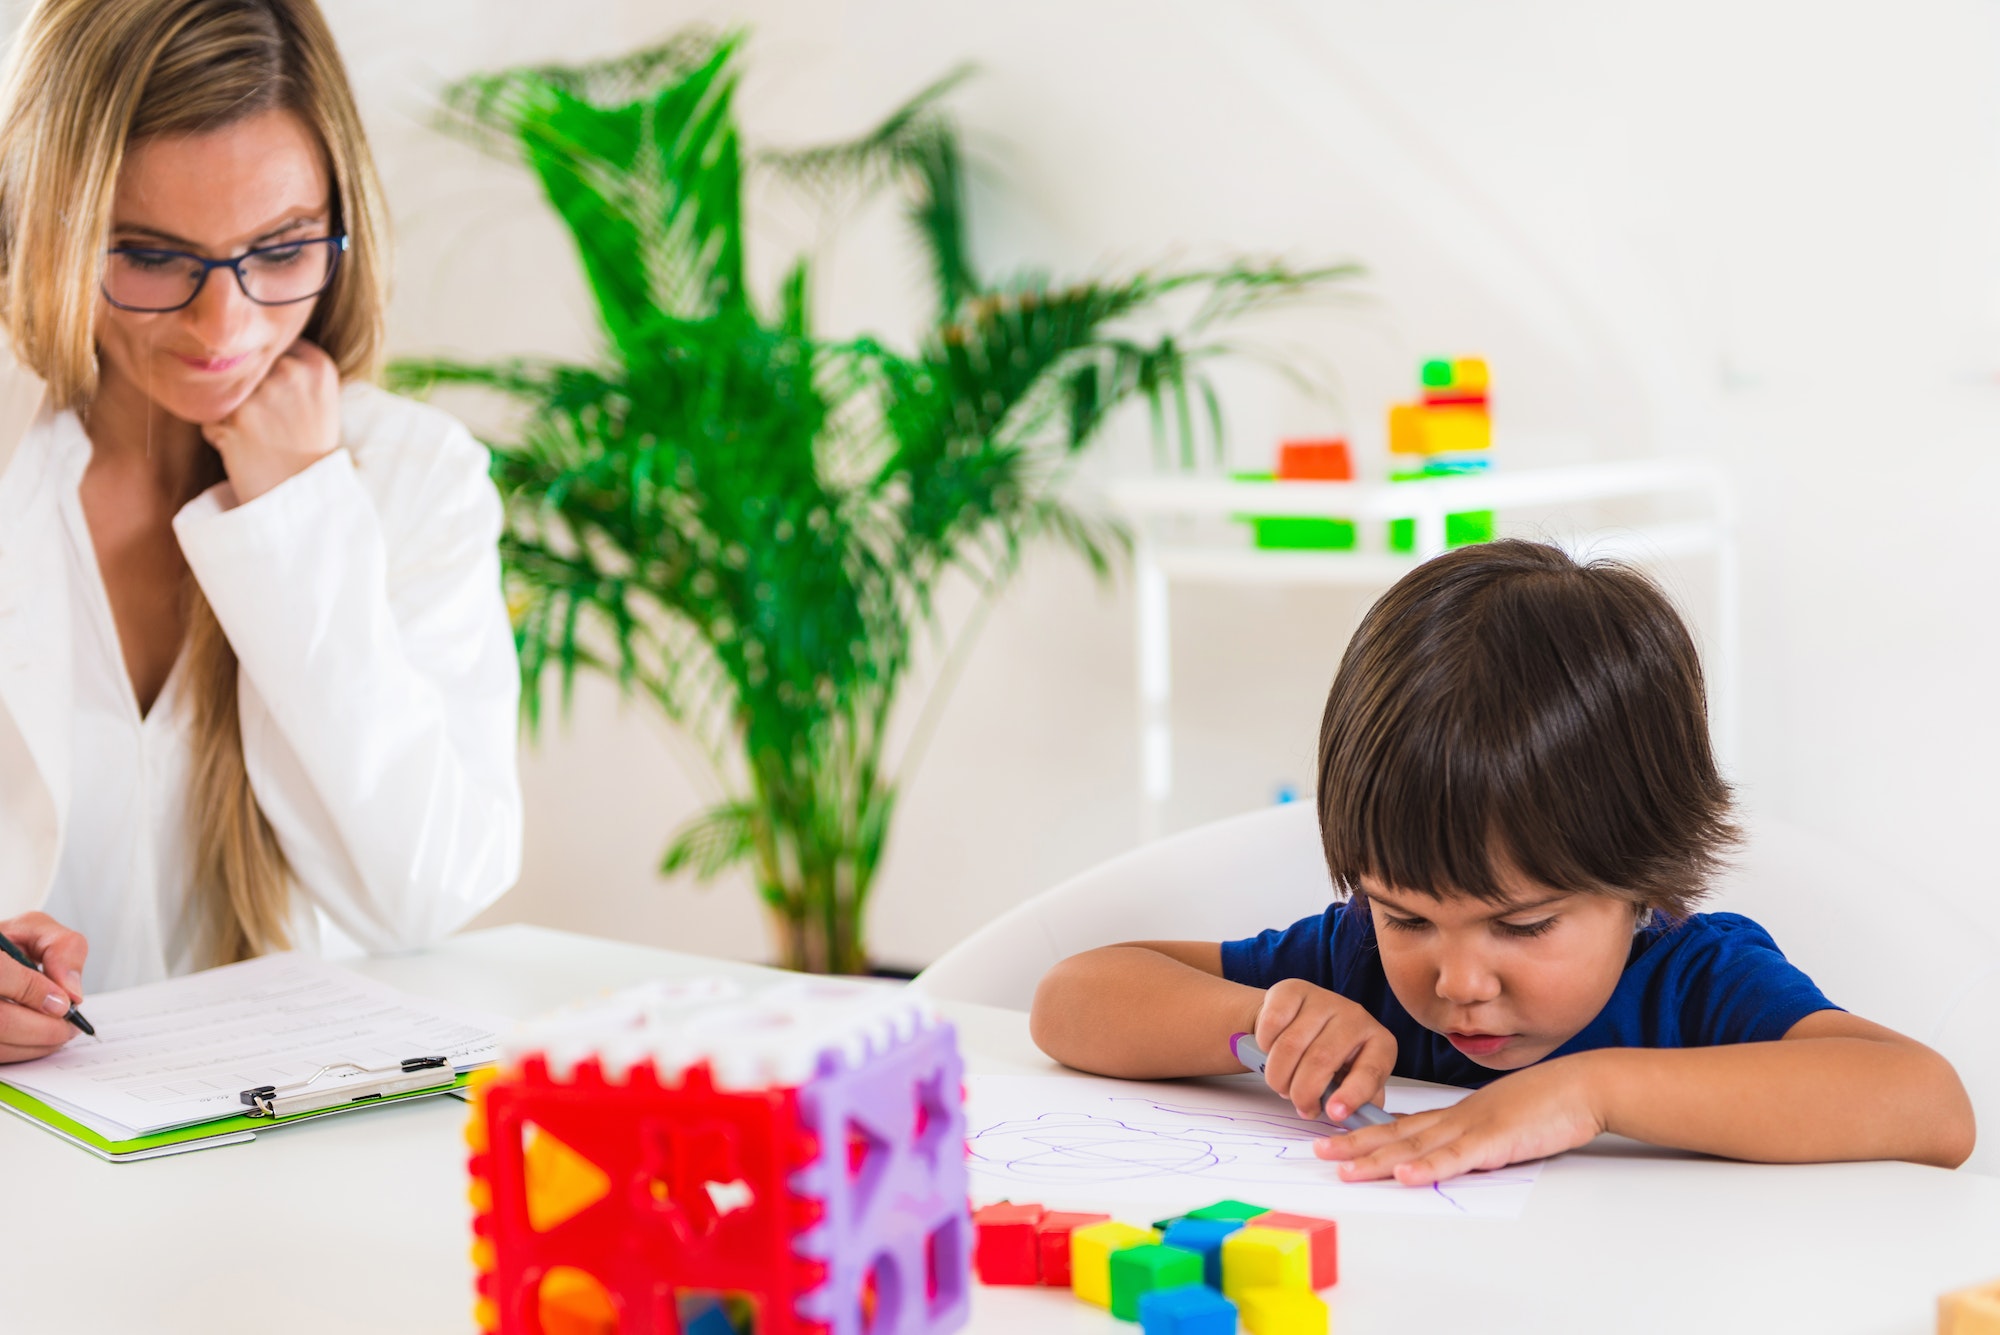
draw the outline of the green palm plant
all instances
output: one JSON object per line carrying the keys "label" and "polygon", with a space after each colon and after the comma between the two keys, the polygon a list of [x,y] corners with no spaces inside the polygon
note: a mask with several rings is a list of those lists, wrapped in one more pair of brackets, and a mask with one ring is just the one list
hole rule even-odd
{"label": "green palm plant", "polygon": [[[526,410],[514,439],[490,442],[508,517],[503,549],[532,733],[550,672],[567,693],[579,669],[606,672],[694,736],[728,797],[676,833],[661,868],[709,878],[745,862],[781,925],[783,963],[820,972],[865,969],[864,914],[912,753],[890,757],[886,735],[920,632],[945,633],[935,597],[947,577],[968,576],[987,600],[1004,588],[1031,540],[1059,541],[1107,576],[1126,539],[1116,525],[1072,506],[1062,490],[1068,468],[1118,407],[1137,398],[1151,405],[1157,442],[1191,460],[1199,431],[1219,438],[1222,414],[1202,366],[1232,350],[1215,332],[1253,306],[1317,289],[1354,271],[1248,265],[1059,283],[1029,274],[992,284],[980,277],[967,247],[959,140],[940,102],[957,77],[928,88],[861,140],[789,154],[747,155],[732,115],[742,38],[694,32],[623,59],[575,67],[523,68],[465,79],[445,93],[446,119],[478,142],[524,159],[573,237],[603,325],[604,349],[596,363],[399,361],[391,381],[408,390],[457,383],[501,392]],[[744,183],[752,171],[773,172],[800,189],[902,190],[935,286],[936,314],[912,351],[814,332],[808,261],[794,263],[773,298],[759,300],[745,279]],[[1131,320],[1171,298],[1187,309],[1172,330],[1141,338]]]}

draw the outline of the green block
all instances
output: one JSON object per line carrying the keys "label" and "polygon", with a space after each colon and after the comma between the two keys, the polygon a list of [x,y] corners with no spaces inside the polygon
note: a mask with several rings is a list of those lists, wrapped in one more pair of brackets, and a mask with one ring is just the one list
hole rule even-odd
{"label": "green block", "polygon": [[1113,1252],[1110,1257],[1110,1310],[1113,1316],[1126,1321],[1137,1321],[1140,1297],[1146,1293],[1202,1284],[1204,1276],[1203,1259],[1198,1253],[1160,1244],[1145,1244]]}
{"label": "green block", "polygon": [[[1493,512],[1488,510],[1446,514],[1446,547],[1453,548],[1491,541],[1494,533]],[[1415,552],[1415,519],[1392,519],[1389,524],[1388,547],[1391,552],[1407,554]]]}
{"label": "green block", "polygon": [[1248,517],[1253,529],[1253,544],[1259,549],[1276,550],[1352,550],[1357,544],[1356,525],[1351,520],[1311,517],[1254,517]]}
{"label": "green block", "polygon": [[1449,388],[1453,381],[1453,367],[1451,361],[1438,359],[1424,361],[1421,371],[1421,383],[1426,388]]}
{"label": "green block", "polygon": [[1188,1212],[1186,1217],[1191,1219],[1250,1220],[1271,1212],[1270,1208],[1231,1199],[1226,1199]]}
{"label": "green block", "polygon": [[1177,1215],[1153,1221],[1150,1226],[1164,1234],[1165,1230],[1172,1225],[1179,1222],[1187,1216]]}
{"label": "green block", "polygon": [[[1237,514],[1232,519],[1252,525],[1254,547],[1269,550],[1352,550],[1357,544],[1356,526],[1351,520],[1313,517],[1278,517]],[[1231,473],[1232,480],[1239,482],[1270,482],[1276,480],[1274,473],[1242,471]]]}

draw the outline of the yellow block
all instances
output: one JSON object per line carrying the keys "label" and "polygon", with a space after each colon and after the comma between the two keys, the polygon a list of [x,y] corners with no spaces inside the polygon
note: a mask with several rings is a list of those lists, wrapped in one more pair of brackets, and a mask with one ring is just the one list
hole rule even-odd
{"label": "yellow block", "polygon": [[1243,1326],[1253,1335],[1327,1335],[1329,1328],[1329,1313],[1326,1304],[1312,1292],[1286,1288],[1261,1287],[1245,1290],[1238,1299]]}
{"label": "yellow block", "polygon": [[1226,1236],[1221,1247],[1223,1294],[1238,1302],[1247,1291],[1262,1288],[1286,1289],[1311,1293],[1310,1242],[1306,1234],[1283,1230],[1257,1227],[1252,1224]]}
{"label": "yellow block", "polygon": [[2000,1335],[2000,1279],[1987,1284],[1944,1295],[1939,1299],[1938,1335]]}
{"label": "yellow block", "polygon": [[1432,454],[1451,454],[1488,450],[1491,443],[1491,420],[1486,408],[1474,405],[1440,405],[1427,407],[1424,411],[1423,433],[1425,452]]}
{"label": "yellow block", "polygon": [[1160,1243],[1162,1235],[1158,1230],[1112,1221],[1105,1221],[1074,1230],[1071,1234],[1071,1260],[1072,1288],[1078,1298],[1108,1310],[1110,1303],[1110,1257],[1113,1252],[1134,1246]]}
{"label": "yellow block", "polygon": [[1452,390],[1484,390],[1489,384],[1489,370],[1486,362],[1480,358],[1464,358],[1453,361]]}

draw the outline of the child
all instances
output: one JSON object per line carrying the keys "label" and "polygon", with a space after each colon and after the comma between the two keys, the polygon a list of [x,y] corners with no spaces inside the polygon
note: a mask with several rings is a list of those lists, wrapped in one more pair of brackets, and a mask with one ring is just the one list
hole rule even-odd
{"label": "child", "polygon": [[1699,658],[1665,595],[1638,572],[1607,562],[1580,565],[1547,545],[1502,541],[1458,550],[1417,567],[1371,608],[1346,651],[1326,704],[1319,746],[1318,816],[1330,872],[1347,897],[1291,927],[1228,943],[1149,941],[1099,948],[1062,961],[1038,987],[1031,1031],[1048,1055],[1078,1069],[1136,1079],[1239,1072],[1228,1039],[1249,1031],[1269,1057],[1266,1080],[1305,1117],[1338,1119],[1379,1098],[1390,1074],[1474,1088],[1458,1105],[1315,1142],[1348,1181],[1389,1177],[1413,1185],[1554,1154],[1609,1132],[1659,1144],[1761,1162],[1898,1158],[1953,1168],[1972,1152],[1971,1105],[1951,1065],[1921,1044],[1834,1007],[1750,919],[1691,911],[1737,832],[1709,746]]}

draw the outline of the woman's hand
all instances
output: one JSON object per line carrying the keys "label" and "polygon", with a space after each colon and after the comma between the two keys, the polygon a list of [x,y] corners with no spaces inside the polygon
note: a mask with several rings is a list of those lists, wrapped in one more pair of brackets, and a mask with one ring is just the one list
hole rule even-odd
{"label": "woman's hand", "polygon": [[218,450],[239,503],[248,503],[310,466],[339,446],[339,373],[331,357],[316,345],[301,338],[276,360],[254,391],[228,418],[202,426],[203,436]]}
{"label": "woman's hand", "polygon": [[0,922],[0,932],[44,968],[38,973],[0,952],[0,1050],[0,1064],[42,1057],[62,1046],[79,1032],[64,1019],[72,1005],[82,1001],[81,974],[88,948],[85,938],[38,911]]}
{"label": "woman's hand", "polygon": [[1393,1123],[1315,1141],[1314,1152],[1319,1158],[1343,1161],[1339,1176],[1349,1182],[1390,1178],[1409,1186],[1425,1186],[1469,1171],[1500,1168],[1513,1163],[1542,1158],[1588,1143],[1606,1128],[1589,1076],[1591,1067],[1582,1054],[1522,1069],[1474,1092],[1450,1108],[1401,1116]]}
{"label": "woman's hand", "polygon": [[[1256,1020],[1254,1037],[1259,1048],[1267,1054],[1265,1078],[1272,1089],[1288,1098],[1302,1118],[1343,1118],[1364,1103],[1377,1101],[1397,1059],[1397,1039],[1361,1006],[1333,992],[1297,979],[1286,979],[1267,989]],[[1348,1070],[1337,1089],[1328,1087],[1344,1066]]]}

